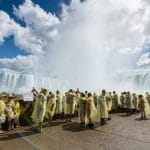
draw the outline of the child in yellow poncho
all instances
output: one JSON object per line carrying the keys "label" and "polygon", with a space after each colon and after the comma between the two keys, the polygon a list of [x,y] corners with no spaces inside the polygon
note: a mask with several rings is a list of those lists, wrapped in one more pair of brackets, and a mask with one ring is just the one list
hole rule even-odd
{"label": "child in yellow poncho", "polygon": [[19,128],[20,126],[19,118],[21,113],[21,108],[20,104],[18,100],[16,100],[15,103],[14,110],[15,108],[16,121],[15,119],[16,124],[16,128]]}

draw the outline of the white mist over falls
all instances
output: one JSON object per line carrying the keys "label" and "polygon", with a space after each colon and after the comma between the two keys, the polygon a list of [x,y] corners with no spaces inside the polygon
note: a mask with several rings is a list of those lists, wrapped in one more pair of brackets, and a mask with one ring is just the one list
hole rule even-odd
{"label": "white mist over falls", "polygon": [[[8,19],[15,28],[11,27],[11,32],[0,38],[0,40],[13,34],[15,45],[29,53],[27,56],[18,56],[12,59],[8,58],[0,59],[0,64],[4,67],[21,73],[14,77],[10,77],[9,84],[5,82],[1,82],[1,86],[5,86],[11,89],[15,85],[17,89],[30,89],[31,91],[32,84],[38,88],[45,86],[45,87],[57,89],[76,88],[87,90],[100,90],[103,88],[110,89],[110,90],[114,89],[118,91],[123,90],[141,91],[150,90],[150,4],[149,0],[86,0],[81,3],[80,0],[72,0],[69,6],[62,4],[62,13],[59,19],[50,13],[45,12],[39,5],[35,5],[31,0],[25,0],[25,2],[17,8],[14,8],[14,14],[21,20],[25,22],[26,26],[22,27],[12,19],[8,17]],[[0,75],[1,81],[7,80],[6,74],[11,71],[2,72],[1,70]],[[52,85],[51,80],[53,77],[62,83],[58,86]],[[29,74],[24,77],[23,72],[32,72],[33,75]],[[23,81],[22,77],[29,78]],[[24,35],[24,39],[21,39],[21,35]],[[38,75],[40,79],[36,79]],[[23,82],[22,86],[18,86]],[[2,21],[6,23],[8,21]],[[61,82],[62,79],[65,82]]]}

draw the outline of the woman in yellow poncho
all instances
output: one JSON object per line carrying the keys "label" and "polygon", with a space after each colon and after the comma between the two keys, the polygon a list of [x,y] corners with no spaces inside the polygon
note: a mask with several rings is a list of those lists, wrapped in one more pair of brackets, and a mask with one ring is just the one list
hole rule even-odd
{"label": "woman in yellow poncho", "polygon": [[81,93],[81,96],[78,102],[79,106],[79,120],[81,125],[84,125],[86,122],[86,104],[87,100],[84,93]]}
{"label": "woman in yellow poncho", "polygon": [[108,111],[106,101],[106,91],[104,90],[101,91],[103,92],[99,95],[97,105],[98,117],[99,115],[101,125],[105,125],[106,123],[107,118],[108,120]]}
{"label": "woman in yellow poncho", "polygon": [[21,108],[20,104],[18,100],[16,100],[15,103],[14,110],[15,108],[16,121],[15,119],[16,124],[16,128],[19,128],[20,126],[19,118],[21,113]]}
{"label": "woman in yellow poncho", "polygon": [[3,124],[4,123],[6,119],[5,112],[5,104],[1,99],[0,101],[0,134],[4,133],[3,132],[1,128],[1,124]]}
{"label": "woman in yellow poncho", "polygon": [[9,124],[8,131],[15,129],[14,128],[15,119],[18,117],[15,115],[15,103],[13,99],[14,99],[14,96],[13,95],[9,95],[6,103],[6,114],[8,121],[8,126]]}
{"label": "woman in yellow poncho", "polygon": [[42,89],[40,93],[38,94],[37,94],[34,108],[31,118],[34,120],[32,121],[39,124],[39,131],[42,132],[42,129],[44,117],[46,112],[46,108],[47,100],[48,90],[46,89]]}
{"label": "woman in yellow poncho", "polygon": [[49,95],[49,99],[47,105],[46,112],[46,116],[49,120],[48,124],[49,123],[50,124],[55,113],[56,103],[56,96],[55,98],[54,94],[50,94],[52,95]]}
{"label": "woman in yellow poncho", "polygon": [[95,107],[94,100],[94,99],[91,93],[88,93],[87,96],[86,106],[87,116],[88,124],[86,125],[90,128],[94,127],[94,126],[93,122],[96,121],[97,121],[97,111]]}
{"label": "woman in yellow poncho", "polygon": [[112,120],[111,119],[109,115],[110,111],[111,113],[112,107],[112,97],[111,92],[108,92],[106,95],[106,101],[108,113],[108,120]]}

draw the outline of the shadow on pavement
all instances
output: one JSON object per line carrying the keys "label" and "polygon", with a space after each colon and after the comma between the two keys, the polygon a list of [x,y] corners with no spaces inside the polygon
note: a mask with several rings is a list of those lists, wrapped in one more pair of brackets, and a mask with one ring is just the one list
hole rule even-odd
{"label": "shadow on pavement", "polygon": [[62,125],[62,129],[66,131],[77,132],[79,132],[87,130],[95,130],[96,132],[96,128],[99,126],[95,125],[94,127],[90,128],[85,126],[87,125],[80,125],[79,123],[75,122],[73,123],[68,123],[64,125]]}
{"label": "shadow on pavement", "polygon": [[138,118],[133,119],[136,121],[145,121],[150,119],[150,118],[143,119],[140,117]]}
{"label": "shadow on pavement", "polygon": [[4,134],[3,137],[0,138],[0,141],[6,141],[15,139],[28,136],[39,133],[39,131],[34,129],[35,130],[30,131],[32,130],[26,131],[17,131],[14,133]]}

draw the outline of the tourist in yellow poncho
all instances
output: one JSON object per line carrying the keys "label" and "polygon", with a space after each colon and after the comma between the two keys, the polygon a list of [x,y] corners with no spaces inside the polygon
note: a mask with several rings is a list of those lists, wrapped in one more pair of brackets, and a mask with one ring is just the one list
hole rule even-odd
{"label": "tourist in yellow poncho", "polygon": [[3,132],[1,128],[2,128],[1,125],[5,122],[6,118],[5,113],[5,105],[4,101],[0,99],[0,134],[4,133]]}
{"label": "tourist in yellow poncho", "polygon": [[130,91],[126,92],[125,101],[126,109],[126,113],[128,115],[126,116],[131,115],[132,111],[131,113],[132,105],[132,101],[130,92],[128,92]]}
{"label": "tourist in yellow poncho", "polygon": [[106,101],[108,113],[108,120],[110,120],[111,119],[109,115],[110,111],[111,113],[112,107],[112,97],[111,92],[108,92],[106,95]]}
{"label": "tourist in yellow poncho", "polygon": [[113,91],[112,100],[112,112],[117,112],[118,106],[118,96],[115,91]]}
{"label": "tourist in yellow poncho", "polygon": [[86,125],[90,128],[94,127],[94,126],[93,122],[97,121],[97,111],[94,103],[94,99],[91,93],[88,93],[87,96],[86,106],[87,116],[88,124]]}
{"label": "tourist in yellow poncho", "polygon": [[15,106],[14,106],[16,118],[15,120],[16,124],[16,127],[19,128],[20,126],[19,118],[21,113],[21,108],[20,104],[18,100],[15,100]]}
{"label": "tourist in yellow poncho", "polygon": [[123,92],[121,92],[120,99],[120,103],[121,103],[120,107],[122,112],[126,111],[125,110],[125,93]]}
{"label": "tourist in yellow poncho", "polygon": [[133,113],[136,113],[138,110],[138,98],[136,94],[134,93],[133,93],[131,98],[132,106],[131,107],[133,111]]}
{"label": "tourist in yellow poncho", "polygon": [[146,95],[144,95],[145,105],[145,113],[146,115],[150,115],[150,110],[149,99],[149,95],[146,91]]}
{"label": "tourist in yellow poncho", "polygon": [[54,94],[51,94],[48,101],[46,111],[46,116],[49,120],[49,124],[50,124],[55,113],[56,103],[56,98]]}
{"label": "tourist in yellow poncho", "polygon": [[64,112],[66,116],[66,120],[67,122],[70,121],[71,123],[72,119],[71,121],[72,117],[73,113],[74,115],[75,107],[75,95],[72,89],[71,90],[70,89],[68,93],[66,93],[65,104],[65,112]]}
{"label": "tourist in yellow poncho", "polygon": [[62,96],[60,92],[60,91],[57,90],[56,93],[56,97],[55,95],[56,101],[56,105],[55,112],[57,119],[59,118],[62,113],[62,108],[63,110],[62,105]]}
{"label": "tourist in yellow poncho", "polygon": [[146,115],[150,114],[150,109],[147,104],[147,100],[145,99],[143,95],[139,95],[138,98],[138,107],[140,110],[141,115],[141,119],[147,119]]}
{"label": "tourist in yellow poncho", "polygon": [[147,91],[145,97],[150,107],[150,95]]}
{"label": "tourist in yellow poncho", "polygon": [[18,117],[15,115],[15,103],[13,99],[14,99],[14,96],[13,95],[9,95],[6,103],[6,113],[8,120],[8,126],[9,124],[8,131],[15,129],[14,128],[15,119]]}
{"label": "tourist in yellow poncho", "polygon": [[75,107],[74,116],[77,117],[78,115],[79,110],[78,107],[79,103],[78,105],[80,98],[80,92],[78,91],[76,91],[75,96]]}
{"label": "tourist in yellow poncho", "polygon": [[98,97],[96,93],[94,91],[93,95],[95,107],[97,107],[97,99]]}
{"label": "tourist in yellow poncho", "polygon": [[99,95],[97,105],[98,117],[99,115],[101,125],[107,124],[106,123],[107,118],[108,120],[108,111],[106,101],[106,91],[104,90],[101,91],[103,92]]}
{"label": "tourist in yellow poncho", "polygon": [[42,132],[43,121],[45,116],[46,110],[47,99],[48,91],[47,89],[42,89],[40,93],[38,94],[37,94],[34,108],[31,118],[34,120],[32,121],[39,124],[39,131]]}
{"label": "tourist in yellow poncho", "polygon": [[78,102],[79,106],[79,120],[81,125],[85,125],[86,121],[86,104],[87,100],[84,93],[81,93],[81,95]]}

